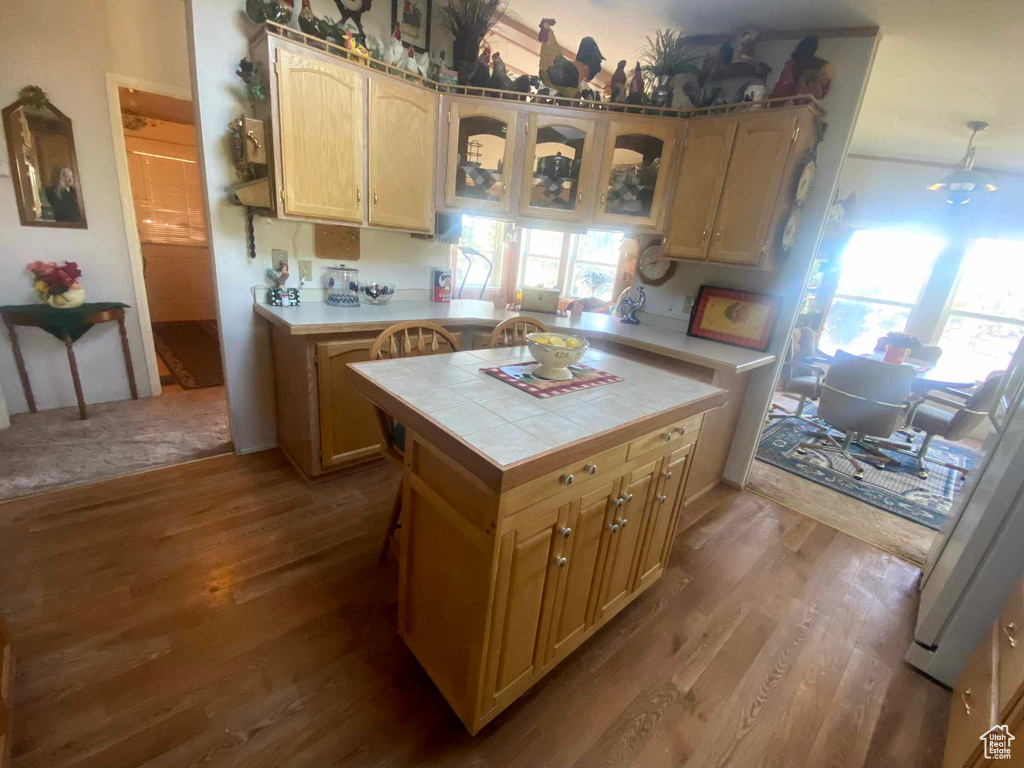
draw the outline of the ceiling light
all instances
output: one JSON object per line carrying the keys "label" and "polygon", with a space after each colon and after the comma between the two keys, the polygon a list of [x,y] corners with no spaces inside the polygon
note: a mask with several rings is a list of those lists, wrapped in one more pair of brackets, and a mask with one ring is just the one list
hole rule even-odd
{"label": "ceiling light", "polygon": [[980,190],[992,192],[998,189],[992,178],[988,175],[982,172],[974,170],[975,156],[976,149],[974,144],[977,133],[986,130],[989,124],[982,121],[969,121],[966,126],[972,131],[968,144],[967,150],[956,171],[946,176],[938,182],[927,187],[931,191],[947,190],[947,202],[956,205],[964,205],[970,202],[974,193]]}

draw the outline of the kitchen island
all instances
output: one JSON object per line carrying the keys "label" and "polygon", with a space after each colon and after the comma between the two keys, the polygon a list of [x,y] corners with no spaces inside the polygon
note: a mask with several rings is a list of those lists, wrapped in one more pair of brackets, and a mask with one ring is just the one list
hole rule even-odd
{"label": "kitchen island", "polygon": [[[608,352],[589,350],[582,362],[623,379],[619,382],[540,399],[481,372],[483,368],[532,360],[523,346],[349,365],[352,387],[405,426],[398,631],[471,734],[477,732],[663,574],[684,501],[683,492],[708,411],[725,405],[729,393],[715,386]],[[466,401],[453,407],[445,392],[454,392]]]}
{"label": "kitchen island", "polygon": [[[310,301],[297,307],[274,307],[256,302],[253,312],[267,322],[273,355],[278,445],[307,480],[348,468],[380,458],[378,429],[369,403],[356,395],[349,380],[348,363],[365,361],[378,334],[392,324],[410,320],[429,320],[445,327],[460,338],[463,350],[477,347],[497,324],[520,313],[495,308],[491,302],[464,300],[442,303],[396,300],[383,306],[365,305],[350,310]],[[542,314],[532,315],[553,329],[584,335],[593,347],[727,390],[729,404],[711,413],[684,490],[687,504],[719,483],[725,465],[750,372],[775,360],[773,355],[686,336],[685,330],[665,328],[647,322],[631,326],[605,314],[586,313],[578,320]]]}

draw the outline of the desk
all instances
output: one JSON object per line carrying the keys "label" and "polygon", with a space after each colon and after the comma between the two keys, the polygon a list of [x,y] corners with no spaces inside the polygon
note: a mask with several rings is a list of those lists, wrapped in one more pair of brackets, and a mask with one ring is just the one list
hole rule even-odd
{"label": "desk", "polygon": [[[935,389],[954,388],[959,389],[973,387],[977,383],[975,379],[962,373],[954,366],[940,362],[932,363],[911,358],[907,358],[903,363],[913,366],[918,372],[916,377],[911,386],[912,394],[924,394],[929,391]],[[876,353],[861,355],[867,358],[881,361],[883,356]]]}
{"label": "desk", "polygon": [[10,336],[16,364],[30,412],[35,414],[37,410],[23,357],[14,327],[37,327],[64,341],[77,399],[81,419],[86,420],[88,416],[74,351],[72,344],[93,326],[105,322],[118,322],[119,331],[132,399],[138,399],[137,389],[124,320],[124,311],[128,305],[111,302],[98,303],[87,303],[78,308],[66,309],[57,309],[44,304],[0,306],[0,311]]}

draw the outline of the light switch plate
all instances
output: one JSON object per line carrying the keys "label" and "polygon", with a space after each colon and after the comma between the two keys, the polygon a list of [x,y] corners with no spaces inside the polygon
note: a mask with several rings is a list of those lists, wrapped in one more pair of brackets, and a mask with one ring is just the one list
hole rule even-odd
{"label": "light switch plate", "polygon": [[286,263],[288,262],[288,251],[284,249],[271,249],[272,266],[276,269],[278,264],[282,261]]}
{"label": "light switch plate", "polygon": [[298,260],[299,272],[299,276],[300,280],[310,282],[312,281],[312,260]]}
{"label": "light switch plate", "polygon": [[694,301],[694,296],[691,294],[687,294],[683,296],[681,311],[684,314],[688,314],[692,312]]}

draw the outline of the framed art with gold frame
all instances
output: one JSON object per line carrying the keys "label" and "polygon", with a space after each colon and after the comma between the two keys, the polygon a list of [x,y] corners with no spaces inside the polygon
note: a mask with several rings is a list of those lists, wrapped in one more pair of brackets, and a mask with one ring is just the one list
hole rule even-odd
{"label": "framed art with gold frame", "polygon": [[782,300],[780,296],[764,294],[714,286],[702,285],[698,291],[690,318],[687,334],[692,337],[710,340],[763,352],[767,351]]}

